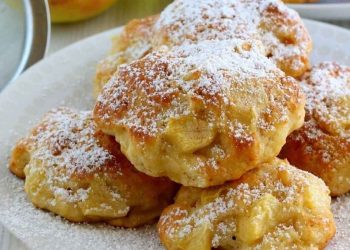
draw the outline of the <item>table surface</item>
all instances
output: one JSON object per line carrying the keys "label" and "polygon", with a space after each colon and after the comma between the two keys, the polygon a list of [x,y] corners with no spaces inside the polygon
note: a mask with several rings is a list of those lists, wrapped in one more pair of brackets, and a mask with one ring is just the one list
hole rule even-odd
{"label": "table surface", "polygon": [[[116,5],[101,15],[93,19],[74,24],[58,25],[53,25],[52,30],[50,46],[48,54],[50,54],[74,42],[97,33],[125,24],[129,19],[143,17],[157,13],[168,4],[171,0],[135,0],[131,1],[125,0],[119,0]],[[27,248],[15,237],[3,227],[0,224],[0,250],[23,250]],[[333,24],[343,26],[350,29],[350,21],[344,21],[338,22],[334,21]]]}

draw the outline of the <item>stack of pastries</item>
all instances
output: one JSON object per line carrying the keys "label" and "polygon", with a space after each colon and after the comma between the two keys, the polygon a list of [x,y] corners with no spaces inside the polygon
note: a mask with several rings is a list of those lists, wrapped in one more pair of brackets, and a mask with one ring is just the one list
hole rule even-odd
{"label": "stack of pastries", "polygon": [[25,180],[25,190],[33,204],[75,222],[105,222],[116,226],[135,227],[151,223],[159,218],[158,229],[161,241],[167,249],[323,249],[335,234],[335,224],[330,207],[331,197],[350,191],[350,67],[328,62],[311,67],[309,61],[312,45],[310,37],[298,14],[278,0],[176,0],[159,15],[131,21],[113,41],[112,53],[98,64],[94,84],[96,103],[93,111],[80,111],[62,107],[50,111],[28,136],[20,140],[13,149],[9,165],[12,172]]}

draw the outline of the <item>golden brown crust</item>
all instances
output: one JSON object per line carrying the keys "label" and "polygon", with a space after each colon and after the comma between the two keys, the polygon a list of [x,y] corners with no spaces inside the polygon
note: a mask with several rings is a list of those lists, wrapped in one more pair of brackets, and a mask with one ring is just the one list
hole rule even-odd
{"label": "golden brown crust", "polygon": [[28,144],[27,140],[23,139],[18,142],[14,148],[13,148],[11,157],[9,163],[9,167],[10,171],[18,177],[22,179],[26,178],[25,177],[24,170],[24,166],[28,163],[30,159],[30,155],[27,149],[28,148]]}
{"label": "golden brown crust", "polygon": [[294,165],[302,169],[309,171],[323,179],[329,187],[333,196],[344,194],[350,190],[350,83],[350,67],[340,65],[335,63],[325,62],[314,67],[310,72],[306,73],[302,80],[302,85],[307,95],[306,114],[305,123],[303,127],[290,135],[287,140],[287,144],[284,146],[280,156],[289,160]]}
{"label": "golden brown crust", "polygon": [[151,50],[151,42],[152,36],[151,34],[153,25],[156,20],[159,16],[152,16],[147,18],[139,19],[135,19],[129,22],[123,29],[120,35],[113,38],[113,43],[112,48],[109,55],[98,63],[95,76],[94,83],[94,93],[96,97],[101,91],[104,85],[105,85],[121,64],[128,63],[134,60],[142,57],[146,54]]}
{"label": "golden brown crust", "polygon": [[114,138],[104,134],[96,128],[91,118],[91,112],[79,112],[66,108],[59,108],[48,113],[39,125],[34,128],[29,136],[19,141],[13,151],[10,161],[10,170],[20,177],[25,177],[25,190],[35,206],[55,213],[71,221],[78,222],[91,222],[104,221],[115,226],[133,227],[153,222],[159,215],[164,207],[172,202],[172,197],[176,191],[176,185],[165,178],[153,178],[137,171],[121,152],[119,145],[115,142]]}
{"label": "golden brown crust", "polygon": [[98,125],[104,132],[114,136],[121,146],[123,152],[137,169],[152,176],[166,176],[184,185],[203,187],[220,184],[228,180],[238,178],[245,172],[260,163],[270,160],[278,154],[288,133],[301,126],[304,115],[304,97],[296,81],[288,77],[263,55],[257,41],[229,40],[231,41],[208,41],[193,45],[175,47],[171,50],[157,51],[146,56],[142,59],[121,67],[99,97],[94,110],[94,118]]}
{"label": "golden brown crust", "polygon": [[167,249],[242,249],[323,249],[335,233],[335,224],[330,208],[331,201],[328,188],[320,179],[308,173],[293,167],[286,162],[276,159],[271,162],[264,164],[258,168],[247,173],[239,180],[229,182],[224,185],[205,189],[182,187],[178,193],[175,203],[164,210],[158,224],[158,229],[161,240]]}
{"label": "golden brown crust", "polygon": [[241,0],[237,1],[225,0],[200,0],[196,1],[186,0],[177,0],[168,6],[161,14],[155,25],[154,38],[155,47],[165,44],[172,46],[190,42],[196,42],[215,39],[222,40],[237,38],[250,39],[254,38],[262,41],[266,49],[266,56],[270,57],[286,74],[295,77],[301,76],[309,67],[309,58],[312,47],[312,42],[309,34],[298,14],[278,0],[259,0],[251,1]]}
{"label": "golden brown crust", "polygon": [[129,63],[162,46],[166,45],[170,47],[188,43],[195,43],[206,40],[249,39],[258,39],[265,45],[265,55],[269,57],[288,75],[297,77],[303,74],[309,67],[309,57],[312,47],[311,39],[298,14],[294,11],[288,8],[278,0],[238,1],[229,0],[225,1],[217,0],[213,1],[203,0],[198,1],[186,0],[177,0],[166,8],[160,15],[138,20],[134,20],[127,24],[120,35],[114,39],[112,53],[98,64],[94,86],[95,97],[101,92],[102,88],[121,64]]}
{"label": "golden brown crust", "polygon": [[121,34],[113,39],[113,44],[112,48],[111,53],[117,53],[115,52],[125,51],[136,44],[140,43],[146,43],[146,41],[150,41],[152,37],[151,36],[151,31],[153,26],[155,22],[158,18],[158,15],[152,16],[140,19],[134,19],[129,22],[125,25]]}

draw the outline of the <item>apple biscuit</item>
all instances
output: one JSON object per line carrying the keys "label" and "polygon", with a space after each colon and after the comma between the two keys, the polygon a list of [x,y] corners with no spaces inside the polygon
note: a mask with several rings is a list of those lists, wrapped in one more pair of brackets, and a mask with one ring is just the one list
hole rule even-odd
{"label": "apple biscuit", "polygon": [[260,40],[265,45],[265,55],[270,58],[288,75],[298,77],[304,73],[309,67],[309,57],[312,47],[311,39],[298,14],[278,0],[241,0],[237,1],[233,0],[176,0],[159,15],[132,21],[126,25],[121,34],[115,39],[111,55],[104,59],[98,64],[95,78],[94,89],[95,97],[122,63],[128,63],[143,56],[152,51],[156,50],[165,45],[170,47],[190,43],[195,43],[207,40],[254,39]]}
{"label": "apple biscuit", "polygon": [[263,42],[266,49],[266,55],[270,58],[288,75],[295,77],[301,76],[309,67],[309,57],[312,47],[312,42],[308,32],[297,12],[289,8],[279,0],[176,0],[161,13],[154,27],[154,47],[165,44],[170,46],[179,45],[186,43],[194,43],[206,40],[224,40],[236,38],[245,39],[257,39]]}
{"label": "apple biscuit", "polygon": [[260,168],[252,170],[237,180],[228,182],[223,185],[204,189],[189,187],[182,187],[177,195],[175,203],[166,208],[161,215],[158,227],[161,241],[167,249],[199,249],[203,250],[220,249],[323,249],[335,233],[335,223],[331,212],[329,190],[322,180],[311,174],[298,169],[279,159],[275,159],[271,162],[263,164]]}
{"label": "apple biscuit", "polygon": [[118,145],[113,138],[104,134],[96,128],[91,117],[91,111],[79,112],[66,108],[59,108],[49,112],[40,123],[32,131],[29,136],[19,141],[14,148],[10,161],[10,170],[18,176],[25,179],[25,190],[30,200],[35,206],[52,212],[74,222],[94,222],[103,221],[115,226],[133,227],[152,222],[159,216],[163,208],[171,203],[178,186],[165,178],[153,178],[137,171],[122,154]]}
{"label": "apple biscuit", "polygon": [[314,67],[311,71],[306,73],[302,79],[301,85],[306,93],[306,112],[305,123],[302,128],[292,133],[287,139],[287,144],[284,146],[280,156],[287,159],[294,165],[304,170],[306,170],[322,178],[329,187],[333,196],[344,194],[350,190],[350,67],[331,62],[324,62]]}
{"label": "apple biscuit", "polygon": [[206,187],[221,184],[228,180],[239,178],[242,174],[259,164],[270,160],[277,156],[285,142],[287,136],[302,125],[304,117],[304,97],[296,80],[287,76],[263,55],[263,46],[257,41],[229,40],[227,41],[208,41],[156,51],[130,64],[121,66],[105,87],[97,100],[94,110],[94,118],[99,128],[104,132],[115,137],[120,144],[122,151],[138,170],[154,177],[165,176],[186,186]]}

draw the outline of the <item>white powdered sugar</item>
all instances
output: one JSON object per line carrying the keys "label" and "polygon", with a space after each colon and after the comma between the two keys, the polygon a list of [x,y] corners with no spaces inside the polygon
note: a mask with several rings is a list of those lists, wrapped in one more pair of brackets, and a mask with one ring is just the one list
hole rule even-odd
{"label": "white powdered sugar", "polygon": [[[0,181],[0,201],[2,205],[0,212],[0,218],[10,230],[14,230],[19,238],[25,242],[30,242],[31,249],[57,250],[62,249],[82,250],[96,248],[100,249],[135,250],[142,249],[159,250],[164,249],[161,245],[155,227],[151,226],[142,227],[135,230],[118,228],[102,224],[95,224],[91,225],[87,224],[71,223],[52,214],[41,211],[36,208],[27,200],[23,187],[23,181],[17,179],[7,173],[5,178]],[[347,232],[350,226],[350,196],[346,195],[332,201],[332,208],[335,217],[337,229],[335,237],[326,249],[333,250],[341,250],[350,248],[350,239]],[[234,228],[233,224],[218,226],[218,230],[225,230],[226,226]],[[220,240],[219,235],[212,239]],[[59,244],[51,244],[55,242],[59,242]],[[178,212],[184,212],[182,209]]]}
{"label": "white powdered sugar", "polygon": [[[155,25],[155,33],[161,33],[164,29],[167,36],[165,40],[172,44],[179,45],[185,43],[189,43],[207,40],[225,40],[234,38],[249,39],[258,39],[262,41],[267,49],[267,55],[271,56],[274,61],[282,62],[285,58],[291,61],[289,66],[293,69],[301,68],[303,63],[297,57],[307,55],[310,44],[310,40],[306,34],[306,30],[301,23],[299,15],[295,11],[288,8],[279,0],[241,0],[237,1],[229,0],[177,0],[168,6],[161,14],[159,19]],[[280,21],[284,25],[278,25]]]}
{"label": "white powdered sugar", "polygon": [[47,165],[65,169],[67,176],[77,173],[89,173],[95,171],[106,163],[106,161],[110,160],[114,157],[108,151],[98,144],[97,140],[94,136],[96,129],[91,117],[91,111],[75,113],[66,109],[55,109],[50,112],[44,118],[38,129],[28,138],[33,144],[33,153],[31,157],[42,161]]}
{"label": "white powdered sugar", "polygon": [[[155,25],[155,30],[162,29],[165,27],[169,27],[168,34],[172,43],[179,45],[185,42],[211,40],[224,40],[240,36],[243,38],[250,38],[256,34],[255,30],[258,23],[259,13],[258,4],[252,2],[248,4],[239,3],[239,1],[225,0],[200,0],[196,1],[182,0],[178,0],[166,8],[161,14],[159,19]],[[239,12],[239,17],[235,19],[235,18]]]}
{"label": "white powdered sugar", "polygon": [[327,124],[322,128],[326,127],[328,132],[334,134],[339,134],[345,136],[349,136],[350,134],[349,128],[350,124],[350,67],[339,65],[333,62],[324,62],[319,65],[314,67],[310,72],[306,74],[301,84],[307,97],[306,109],[308,113],[320,122]]}
{"label": "white powdered sugar", "polygon": [[[276,74],[277,70],[274,64],[262,56],[264,53],[264,49],[259,41],[254,41],[236,40],[237,39],[217,42],[211,41],[205,41],[195,45],[185,45],[173,48],[170,53],[170,67],[172,74],[180,76],[192,70],[200,70],[207,76],[218,77],[215,82],[219,84],[224,84],[228,82],[225,78],[224,73],[227,72],[231,75],[238,77],[240,79],[268,77],[270,73]],[[203,79],[202,84],[208,83],[209,79]],[[224,87],[230,87],[230,84]],[[192,89],[190,85],[188,89]]]}
{"label": "white powdered sugar", "polygon": [[[308,110],[312,110],[328,100],[335,100],[345,98],[350,98],[350,67],[346,66],[339,65],[333,62],[324,62],[319,65],[314,67],[310,72],[306,74],[302,82],[303,89],[307,96],[307,102],[306,106]],[[333,111],[331,109],[327,111]],[[346,108],[350,108],[350,107],[343,107]]]}
{"label": "white powdered sugar", "polygon": [[75,250],[89,250],[94,249],[117,250],[134,250],[143,249],[160,250],[164,249],[161,245],[156,230],[154,226],[147,226],[136,229],[126,229],[110,226],[102,223],[98,224],[74,223],[69,222],[51,213],[45,212],[34,207],[27,199],[23,187],[23,181],[17,179],[9,174],[0,181],[0,201],[2,205],[0,212],[0,219],[10,231],[15,231],[18,238],[24,242],[31,243],[27,246],[31,249],[54,250],[68,249]]}
{"label": "white powdered sugar", "polygon": [[245,39],[250,38],[259,37],[259,26],[263,17],[263,12],[267,9],[272,6],[280,12],[285,13],[289,19],[298,19],[299,17],[296,12],[288,8],[278,0],[246,0],[242,1],[224,0],[199,0],[195,1],[185,0],[177,0],[166,8],[161,14],[159,19],[155,25],[155,30],[168,29],[169,35],[171,42],[177,45],[191,41],[217,40],[225,40],[235,38],[241,38]]}
{"label": "white powdered sugar", "polygon": [[[54,197],[59,197],[64,198],[64,200],[70,203],[73,203],[81,201],[85,201],[88,197],[90,190],[90,188],[86,189],[78,189],[77,191],[73,192],[64,188],[57,187],[53,186],[50,187],[54,190],[53,191]],[[51,199],[54,204],[51,205],[55,205],[55,199]],[[52,182],[52,180],[50,181],[49,179],[48,183]]]}
{"label": "white powdered sugar", "polygon": [[[281,203],[292,204],[294,200],[298,198],[299,193],[303,191],[304,186],[309,184],[306,172],[301,171],[294,168],[290,168],[283,165],[276,166],[278,172],[282,172],[287,171],[292,177],[294,185],[285,185],[279,180],[268,182],[267,179],[275,177],[269,177],[269,172],[264,173],[263,171],[255,178],[262,179],[257,181],[252,185],[244,182],[232,187],[224,188],[219,192],[221,195],[201,206],[198,200],[198,207],[192,207],[192,212],[189,214],[188,210],[183,210],[178,208],[173,210],[167,215],[161,217],[160,224],[167,224],[169,220],[173,220],[177,217],[182,218],[174,221],[172,226],[167,228],[167,234],[171,237],[185,238],[196,229],[205,226],[210,228],[215,232],[212,241],[213,247],[219,247],[219,239],[227,232],[235,232],[237,224],[231,219],[239,214],[245,213],[246,209],[252,204],[263,196],[269,194],[278,198]],[[201,197],[207,197],[203,193]],[[218,223],[215,228],[213,228],[216,223]],[[223,220],[221,223],[217,222]],[[230,220],[230,216],[233,216]],[[267,174],[265,179],[265,174]]]}
{"label": "white powdered sugar", "polygon": [[332,212],[333,212],[336,223],[336,232],[335,236],[330,243],[327,248],[329,250],[339,250],[350,249],[350,239],[349,235],[350,223],[350,194],[347,194],[340,197],[333,199],[332,204]]}
{"label": "white powdered sugar", "polygon": [[[108,46],[107,42],[111,33],[105,35],[80,43],[53,56],[41,64],[31,68],[21,80],[12,85],[11,94],[2,95],[2,100],[6,97],[12,97],[6,101],[2,101],[2,107],[11,107],[13,115],[10,120],[2,108],[1,113],[4,121],[8,119],[5,131],[2,135],[2,153],[0,157],[1,166],[0,171],[1,175],[0,186],[0,221],[18,237],[25,242],[33,249],[47,249],[51,250],[60,249],[152,249],[156,250],[164,248],[160,244],[159,239],[154,226],[137,228],[135,231],[112,227],[104,224],[78,224],[70,223],[56,216],[34,208],[26,198],[23,188],[23,182],[13,177],[5,167],[9,151],[18,135],[22,135],[24,130],[32,125],[33,119],[37,119],[39,114],[44,112],[49,107],[58,105],[57,103],[72,105],[83,109],[93,106],[92,102],[90,80],[94,71],[96,60],[105,54],[104,48]],[[337,225],[337,233],[327,249],[350,249],[349,229],[350,225],[350,197],[348,195],[332,201]],[[326,41],[319,39],[316,46],[315,60],[319,60],[322,56],[319,49],[323,46],[329,51],[333,50],[335,45],[339,45],[339,52],[346,51],[347,47],[331,39]],[[315,36],[323,37],[330,29],[309,22]],[[267,41],[279,42],[270,32],[266,37]],[[327,56],[333,57],[336,53],[327,52]],[[286,53],[284,49],[275,54]],[[340,34],[339,38],[344,38],[348,36]],[[57,66],[57,61],[64,62]],[[293,46],[288,46],[292,52]],[[225,230],[224,226],[219,227]],[[345,57],[344,62],[349,57]]]}
{"label": "white powdered sugar", "polygon": [[[71,203],[87,200],[91,188],[84,189],[82,188],[74,190],[63,188],[64,184],[71,183],[71,175],[84,175],[96,173],[100,168],[105,166],[109,162],[116,158],[107,150],[100,145],[95,136],[97,130],[91,116],[91,111],[84,111],[78,112],[65,108],[52,109],[45,117],[40,124],[34,129],[29,137],[19,143],[25,142],[31,158],[28,167],[30,172],[37,171],[39,172],[44,171],[45,175],[45,181],[40,185],[45,185],[51,189],[55,197],[59,197]],[[117,174],[122,174],[117,169]],[[35,191],[32,195],[36,195]]]}
{"label": "white powdered sugar", "polygon": [[[149,52],[152,48],[152,47],[149,41],[143,40],[138,40],[137,43],[133,44],[133,46],[127,48],[124,52],[124,54],[131,60],[129,61],[135,60],[140,58]],[[151,36],[151,34],[148,34],[148,36]]]}
{"label": "white powdered sugar", "polygon": [[[245,41],[236,39],[224,41],[205,41],[198,44],[192,44],[175,47],[170,50],[163,48],[148,55],[139,62],[132,63],[128,65],[122,65],[119,70],[119,75],[112,78],[105,88],[104,92],[98,97],[98,103],[110,109],[101,118],[108,124],[110,118],[115,114],[116,110],[121,110],[128,107],[126,114],[113,121],[119,125],[128,127],[137,132],[148,135],[154,135],[161,132],[168,120],[191,114],[190,108],[180,96],[185,95],[202,101],[209,106],[235,105],[235,97],[232,97],[232,90],[240,92],[244,95],[257,97],[256,102],[263,101],[258,98],[260,89],[252,88],[250,83],[258,80],[268,82],[276,78],[283,78],[284,74],[269,60],[263,55],[264,51],[263,47],[259,41]],[[241,124],[235,124],[231,121],[226,124],[234,133],[238,140],[252,141],[252,137],[244,131],[247,125]],[[288,112],[286,107],[275,102],[275,96],[269,96],[271,103],[275,103],[282,111],[281,119],[285,119]],[[259,122],[260,128],[265,129],[270,129],[271,124],[264,124],[264,120]],[[247,107],[251,106],[250,98],[241,98],[240,102],[246,102]],[[138,92],[130,92],[131,85],[135,86]],[[284,86],[276,86],[285,92]],[[139,104],[146,100],[146,105]],[[273,113],[267,108],[265,112]],[[163,100],[170,103],[165,105]]]}
{"label": "white powdered sugar", "polygon": [[[350,67],[340,65],[333,62],[324,62],[313,67],[310,72],[307,72],[302,79],[301,85],[307,97],[306,106],[306,116],[304,125],[302,129],[292,134],[291,138],[306,146],[302,148],[304,154],[316,157],[324,164],[334,167],[333,171],[341,171],[336,167],[347,163],[349,158],[350,134]],[[343,182],[347,181],[345,178]]]}

